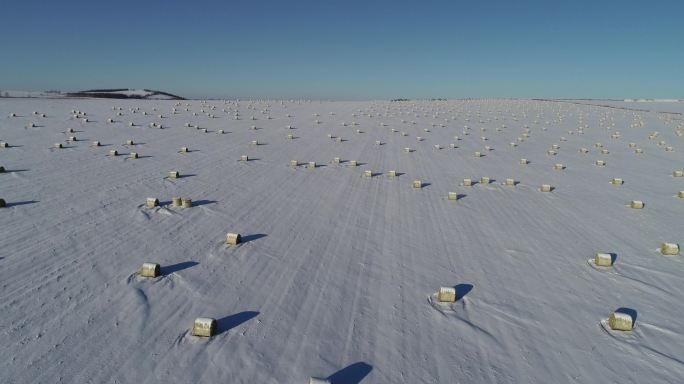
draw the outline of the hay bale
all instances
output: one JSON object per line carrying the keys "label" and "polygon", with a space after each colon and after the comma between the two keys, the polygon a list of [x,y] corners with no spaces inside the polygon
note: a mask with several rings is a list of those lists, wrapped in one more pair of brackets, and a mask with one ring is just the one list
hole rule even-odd
{"label": "hay bale", "polygon": [[240,234],[232,233],[227,233],[225,243],[229,245],[236,245],[240,243],[242,239]]}
{"label": "hay bale", "polygon": [[434,147],[434,149],[439,150],[441,150],[442,149],[440,144],[435,144]]}
{"label": "hay bale", "polygon": [[634,148],[636,147],[636,143],[631,142],[631,143],[628,144],[629,149],[630,148]]}
{"label": "hay bale", "polygon": [[333,162],[335,164],[339,165],[341,162],[341,158],[339,157],[334,157]]}
{"label": "hay bale", "polygon": [[[110,150],[109,153],[110,156],[118,156],[118,151],[116,150]],[[61,145],[60,143],[60,147],[61,149]]]}
{"label": "hay bale", "polygon": [[181,207],[184,208],[191,208],[192,206],[192,200],[189,198],[183,198],[181,201]]}
{"label": "hay bale", "polygon": [[132,152],[129,154],[129,158],[132,159],[138,159],[138,157],[139,157],[137,152]]}
{"label": "hay bale", "polygon": [[312,161],[308,162],[307,168],[311,169],[315,169],[316,167],[316,163],[315,161]]}
{"label": "hay bale", "polygon": [[180,150],[181,153],[187,153],[189,152],[189,148],[187,147],[181,147]]}
{"label": "hay bale", "polygon": [[630,203],[630,208],[635,209],[643,209],[644,207],[644,202],[639,200],[632,200]]}
{"label": "hay bale", "polygon": [[594,261],[595,265],[600,266],[612,266],[612,255],[607,253],[597,253],[596,252]]}
{"label": "hay bale", "polygon": [[74,129],[72,128],[68,128],[66,132],[69,133],[73,133],[74,131]]}
{"label": "hay bale", "polygon": [[639,148],[637,148],[636,150],[635,148],[635,153],[637,154],[641,154],[643,153],[643,149]]}
{"label": "hay bale", "polygon": [[331,381],[326,379],[312,377],[310,378],[309,379],[309,384],[331,384]]}
{"label": "hay bale", "polygon": [[217,320],[210,318],[196,318],[193,325],[192,331],[192,335],[195,336],[206,337],[210,337],[214,335],[216,331],[217,325]]}
{"label": "hay bale", "polygon": [[298,161],[296,160],[290,160],[289,166],[294,168],[298,166]]}
{"label": "hay bale", "polygon": [[633,327],[633,318],[629,314],[620,312],[613,312],[609,317],[608,322],[609,326],[612,330],[627,331],[631,331]]}
{"label": "hay bale", "polygon": [[476,151],[474,154],[474,157],[478,158],[482,156],[480,151]]}
{"label": "hay bale", "polygon": [[504,185],[507,186],[515,186],[515,180],[511,178],[507,178],[505,181]]}
{"label": "hay bale", "polygon": [[660,251],[662,255],[671,256],[675,256],[679,254],[680,248],[679,250],[679,245],[675,243],[662,243],[660,249]]}
{"label": "hay bale", "polygon": [[355,160],[350,160],[349,162],[349,166],[352,167],[356,167],[357,165],[357,161]]}
{"label": "hay bale", "polygon": [[622,185],[624,183],[623,179],[619,178],[613,178],[610,182],[611,184],[616,185]]}
{"label": "hay bale", "polygon": [[447,199],[450,200],[454,201],[458,200],[458,194],[455,192],[448,192]]}
{"label": "hay bale", "polygon": [[130,139],[126,141],[126,144],[129,145],[134,145],[134,141],[131,139]]}
{"label": "hay bale", "polygon": [[151,197],[146,199],[146,207],[149,208],[153,208],[158,206],[159,204],[159,200],[156,198]]}
{"label": "hay bale", "polygon": [[180,173],[177,171],[169,171],[168,173],[168,177],[174,179],[180,178]]}
{"label": "hay bale", "polygon": [[240,161],[247,162],[249,159],[248,155],[241,155],[240,157]]}
{"label": "hay bale", "polygon": [[565,168],[566,167],[562,164],[558,163],[554,165],[554,170],[564,170]]}
{"label": "hay bale", "polygon": [[224,134],[225,133],[224,129],[219,129],[221,130],[218,130],[219,135],[220,134]]}
{"label": "hay bale", "polygon": [[182,207],[182,199],[179,197],[172,197],[172,207],[173,207],[177,208]]}
{"label": "hay bale", "polygon": [[673,177],[683,177],[684,175],[684,171],[680,170],[676,170],[674,171],[673,172]]}
{"label": "hay bale", "polygon": [[100,141],[93,141],[92,146],[98,147],[102,145],[101,144]]}
{"label": "hay bale", "polygon": [[58,149],[64,148],[63,147],[62,143],[56,143],[53,146],[53,148]]}
{"label": "hay bale", "polygon": [[596,160],[595,164],[597,165],[595,166],[605,166],[605,161],[603,160]]}
{"label": "hay bale", "polygon": [[456,292],[455,288],[451,287],[440,287],[440,289],[438,293],[438,301],[443,302],[455,302],[456,300]]}
{"label": "hay bale", "polygon": [[469,178],[464,178],[463,181],[463,186],[467,186],[468,187],[472,186],[472,180]]}
{"label": "hay bale", "polygon": [[422,187],[422,181],[418,180],[414,180],[412,183],[412,187],[417,189],[421,189]]}
{"label": "hay bale", "polygon": [[480,180],[480,184],[484,185],[488,185],[490,182],[490,178],[488,177],[484,177],[483,175]]}
{"label": "hay bale", "polygon": [[412,150],[408,147],[405,147],[404,150],[405,153],[410,153],[411,151]]}
{"label": "hay bale", "polygon": [[554,150],[549,150],[548,149],[547,154],[551,156],[554,156],[558,153]]}
{"label": "hay bale", "polygon": [[342,138],[338,136],[336,139],[336,142],[341,143],[342,142]]}
{"label": "hay bale", "polygon": [[258,140],[253,140],[249,143],[252,145],[259,145],[259,144]]}
{"label": "hay bale", "polygon": [[6,142],[0,142],[0,147],[3,148],[8,148],[9,146],[10,145]]}
{"label": "hay bale", "polygon": [[601,155],[602,154],[606,155],[610,153],[609,152],[607,149],[602,149],[601,151]]}
{"label": "hay bale", "polygon": [[391,178],[397,177],[396,176],[396,171],[394,170],[389,170],[387,176]]}
{"label": "hay bale", "polygon": [[373,177],[372,176],[372,171],[370,170],[364,170],[363,176],[369,178]]}
{"label": "hay bale", "polygon": [[680,198],[684,198],[684,189],[683,191],[679,191],[677,196]]}
{"label": "hay bale", "polygon": [[551,190],[551,186],[547,184],[542,184],[539,190],[542,192],[550,192]]}
{"label": "hay bale", "polygon": [[291,140],[295,138],[294,137],[292,134],[288,134],[287,137],[287,139]]}
{"label": "hay bale", "polygon": [[527,165],[529,163],[527,159],[524,158],[519,160],[519,164],[523,165]]}
{"label": "hay bale", "polygon": [[139,273],[141,277],[150,277],[154,278],[159,276],[160,274],[160,265],[155,263],[154,263],[147,262],[143,263]]}
{"label": "hay bale", "polygon": [[586,148],[580,148],[580,153],[586,154],[588,153],[588,149]]}

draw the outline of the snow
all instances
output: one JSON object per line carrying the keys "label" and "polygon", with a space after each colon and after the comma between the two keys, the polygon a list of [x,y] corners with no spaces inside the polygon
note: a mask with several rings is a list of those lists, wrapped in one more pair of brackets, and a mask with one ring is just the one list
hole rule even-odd
{"label": "snow", "polygon": [[[0,382],[6,383],[129,383],[306,383],[310,377],[326,378],[333,383],[675,383],[684,378],[684,255],[665,257],[658,252],[662,242],[684,244],[684,201],[675,195],[684,188],[684,179],[671,176],[684,165],[683,104],[669,103],[666,111],[633,111],[626,102],[610,102],[610,107],[553,101],[499,100],[371,102],[245,101],[227,102],[66,99],[0,99],[0,139],[11,145],[0,149],[0,195],[9,207],[0,209]],[[611,331],[605,324],[612,312],[632,313],[636,327],[630,332]],[[218,319],[218,333],[209,339],[190,335],[194,320],[202,317]],[[136,274],[143,262],[161,263],[161,277],[146,279]],[[598,252],[616,254],[614,267],[599,267],[587,262]],[[454,303],[435,302],[440,287],[454,287],[458,300]],[[192,198],[192,208],[171,208],[171,197]],[[241,245],[225,245],[227,232],[242,234]],[[491,178],[489,184],[459,185],[465,179]],[[87,113],[91,123],[72,118],[73,109]],[[159,198],[160,207],[145,208],[147,197]],[[629,209],[630,200],[643,200],[644,209]],[[68,142],[67,128],[74,128],[79,141]],[[207,133],[183,125],[188,122],[209,129]],[[555,188],[546,194],[537,190],[543,183]],[[121,107],[125,116],[115,117],[111,106]],[[178,180],[166,177],[171,169],[181,172]],[[520,182],[513,187],[502,185],[508,177]],[[555,157],[546,153],[552,144],[558,144]],[[624,179],[623,185],[610,185],[612,178]],[[457,201],[447,199],[449,191],[460,195]],[[163,123],[164,129],[148,127],[154,121]],[[527,125],[530,137],[518,141]],[[412,180],[421,180],[422,188],[412,188]],[[597,141],[610,151],[601,155]],[[636,155],[630,141],[644,152]],[[661,139],[674,149],[665,152]]]}

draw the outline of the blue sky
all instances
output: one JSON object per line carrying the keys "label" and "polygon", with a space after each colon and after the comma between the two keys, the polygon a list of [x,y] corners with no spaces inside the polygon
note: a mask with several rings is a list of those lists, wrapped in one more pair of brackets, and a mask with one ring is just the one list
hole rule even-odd
{"label": "blue sky", "polygon": [[684,98],[684,1],[587,1],[583,0],[495,1],[272,1],[61,1],[3,0],[0,15],[0,89],[45,90],[77,90],[110,87],[159,89],[188,97],[247,97],[349,99],[501,97],[647,98]]}

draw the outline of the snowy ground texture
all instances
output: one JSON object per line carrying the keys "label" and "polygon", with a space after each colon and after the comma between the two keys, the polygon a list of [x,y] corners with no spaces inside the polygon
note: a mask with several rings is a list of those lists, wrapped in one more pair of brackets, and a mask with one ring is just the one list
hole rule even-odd
{"label": "snowy ground texture", "polygon": [[[4,383],[306,383],[310,376],[328,378],[334,383],[676,383],[684,376],[684,256],[663,257],[657,250],[662,242],[684,243],[684,200],[676,196],[684,187],[684,178],[673,177],[673,171],[684,167],[684,104],[668,103],[667,112],[627,110],[636,104],[612,102],[613,108],[548,101],[318,102],[241,101],[237,102],[0,99],[0,140],[10,145],[0,149],[0,195],[8,204],[0,210],[0,381]],[[600,323],[619,307],[637,312],[633,332],[605,331]],[[190,327],[197,316],[217,318],[219,334],[209,339],[190,336]],[[441,305],[428,300],[441,286],[456,287],[460,299],[454,305]],[[616,254],[615,267],[599,269],[586,262],[598,251]],[[160,263],[162,276],[146,280],[135,273],[146,261]],[[193,198],[193,208],[172,208],[169,202],[175,196]],[[242,233],[245,242],[235,247],[223,244],[227,232]],[[477,179],[491,177],[491,185],[461,186],[463,178]],[[157,197],[162,205],[151,209],[143,206],[147,197]],[[644,200],[645,209],[629,209],[630,200]],[[542,183],[555,187],[549,194],[537,190]],[[507,177],[520,182],[514,187],[501,185]],[[180,171],[181,179],[166,178],[169,170]],[[459,201],[447,201],[448,191],[461,195]],[[546,154],[553,144],[558,144],[557,155]],[[623,178],[623,186],[608,183],[613,178]],[[308,161],[317,161],[317,169],[305,168]],[[419,178],[424,188],[411,188]],[[396,179],[385,175],[396,169]]]}

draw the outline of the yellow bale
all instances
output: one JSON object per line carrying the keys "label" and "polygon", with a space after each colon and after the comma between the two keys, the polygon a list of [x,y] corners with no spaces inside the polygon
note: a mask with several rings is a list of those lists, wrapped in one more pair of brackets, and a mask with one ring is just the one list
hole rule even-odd
{"label": "yellow bale", "polygon": [[595,164],[598,166],[605,166],[605,161],[603,160],[596,160]]}
{"label": "yellow bale", "polygon": [[339,164],[338,165],[341,163],[341,159],[340,157],[336,157],[333,159],[333,163],[335,164]]}
{"label": "yellow bale", "polygon": [[482,156],[480,151],[476,151],[474,154],[474,157],[480,157]]}
{"label": "yellow bale", "polygon": [[298,166],[298,161],[296,160],[290,160],[290,167],[294,167],[293,168]]}
{"label": "yellow bale", "polygon": [[134,141],[131,139],[130,139],[126,141],[126,144],[129,145],[134,145]]}
{"label": "yellow bale", "polygon": [[181,202],[181,207],[184,208],[188,208],[192,207],[192,200],[189,198],[183,198]]}
{"label": "yellow bale", "polygon": [[245,162],[249,160],[249,159],[248,155],[241,155],[240,157],[240,161],[241,161]]}
{"label": "yellow bale", "polygon": [[56,149],[60,149],[64,147],[63,146],[62,143],[56,143],[52,146]]}
{"label": "yellow bale", "polygon": [[563,164],[555,164],[554,166],[554,170],[563,170],[565,168]]}
{"label": "yellow bale", "polygon": [[673,172],[673,177],[683,177],[684,175],[684,171],[680,170],[676,170],[674,171]]}
{"label": "yellow bale", "polygon": [[542,184],[539,190],[542,192],[550,192],[551,190],[551,186],[547,184]]}
{"label": "yellow bale", "polygon": [[523,158],[524,159],[520,159],[519,162],[519,164],[524,165],[528,164],[528,160]]}
{"label": "yellow bale", "polygon": [[352,167],[356,167],[357,165],[357,161],[355,160],[350,160],[349,162],[349,166]]}
{"label": "yellow bale", "polygon": [[480,180],[480,184],[484,185],[488,185],[490,182],[490,178],[488,177],[484,177],[483,175]]}
{"label": "yellow bale", "polygon": [[392,170],[388,171],[388,172],[387,176],[392,178],[395,177],[396,177],[396,172],[395,170]]}
{"label": "yellow bale", "polygon": [[600,266],[612,266],[612,255],[607,253],[597,253],[596,252],[594,261],[595,265]]}
{"label": "yellow bale", "polygon": [[412,184],[412,187],[418,189],[422,188],[422,182],[419,180],[414,180]]}
{"label": "yellow bale", "polygon": [[156,277],[160,275],[160,265],[155,263],[144,262],[142,266],[139,273],[141,277]]}
{"label": "yellow bale", "polygon": [[192,335],[195,336],[205,337],[209,337],[213,336],[216,331],[217,323],[216,319],[208,318],[197,318],[194,322],[192,331]]}
{"label": "yellow bale", "polygon": [[438,301],[443,302],[455,302],[456,300],[456,292],[455,288],[451,287],[440,287],[440,289],[438,293]]}
{"label": "yellow bale", "polygon": [[463,181],[463,186],[468,186],[468,187],[472,186],[472,180],[469,178],[464,178]]}
{"label": "yellow bale", "polygon": [[616,185],[622,185],[624,183],[623,179],[619,178],[613,178],[610,182],[611,184]]}
{"label": "yellow bale", "polygon": [[159,204],[159,200],[156,198],[151,197],[146,199],[146,207],[151,208],[157,207]]}
{"label": "yellow bale", "polygon": [[619,312],[615,312],[610,315],[608,322],[609,326],[612,330],[627,331],[631,331],[633,327],[633,321],[632,317],[628,314]]}
{"label": "yellow bale", "polygon": [[630,203],[630,208],[637,209],[642,209],[644,208],[644,204],[643,201],[636,200],[632,200]]}
{"label": "yellow bale", "polygon": [[116,150],[110,150],[109,153],[110,156],[118,156],[118,151]]}
{"label": "yellow bale", "polygon": [[364,170],[364,172],[363,176],[368,178],[372,177],[372,171],[370,170]]}
{"label": "yellow bale", "polygon": [[505,181],[504,185],[509,186],[515,186],[515,180],[511,178],[507,178]]}
{"label": "yellow bale", "polygon": [[138,157],[138,153],[134,152],[132,152],[129,154],[129,158],[132,159],[137,159]]}
{"label": "yellow bale", "polygon": [[180,177],[180,173],[177,171],[169,171],[168,173],[168,177],[171,178],[176,179]]}
{"label": "yellow bale", "polygon": [[226,238],[226,244],[231,245],[236,245],[240,243],[241,241],[241,235],[239,234],[231,233],[227,233]]}
{"label": "yellow bale", "polygon": [[679,246],[678,244],[674,243],[662,243],[660,249],[661,254],[668,256],[674,256],[678,255],[680,251]]}
{"label": "yellow bale", "polygon": [[586,148],[580,148],[580,153],[586,154],[587,152],[588,154],[588,149]]}
{"label": "yellow bale", "polygon": [[172,200],[172,207],[177,207],[175,208],[182,207],[182,199],[179,197],[173,197]]}
{"label": "yellow bale", "polygon": [[181,147],[180,150],[181,153],[185,153],[189,152],[189,148],[187,147]]}
{"label": "yellow bale", "polygon": [[308,166],[306,166],[310,169],[315,169],[316,167],[316,162],[314,161],[310,161],[309,163],[308,161]]}
{"label": "yellow bale", "polygon": [[680,198],[684,198],[684,189],[683,191],[679,191],[677,196]]}
{"label": "yellow bale", "polygon": [[458,200],[458,196],[456,192],[448,192],[448,197],[447,195],[448,200],[450,200],[454,201]]}

